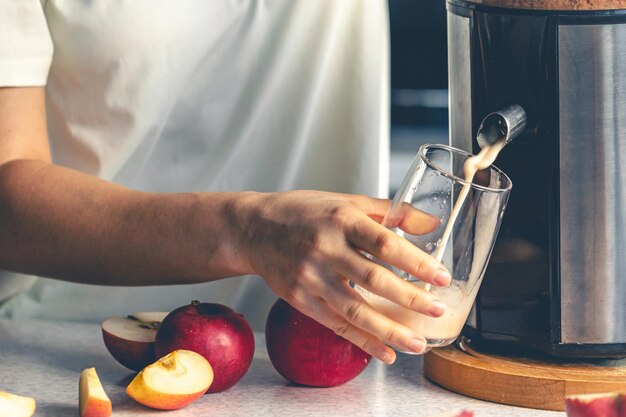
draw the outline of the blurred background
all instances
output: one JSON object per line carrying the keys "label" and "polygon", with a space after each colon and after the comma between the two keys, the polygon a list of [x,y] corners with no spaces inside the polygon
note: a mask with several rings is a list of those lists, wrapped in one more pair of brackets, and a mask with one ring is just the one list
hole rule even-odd
{"label": "blurred background", "polygon": [[391,152],[390,195],[393,196],[420,145],[424,143],[448,143],[447,47],[445,0],[389,0],[391,47]]}

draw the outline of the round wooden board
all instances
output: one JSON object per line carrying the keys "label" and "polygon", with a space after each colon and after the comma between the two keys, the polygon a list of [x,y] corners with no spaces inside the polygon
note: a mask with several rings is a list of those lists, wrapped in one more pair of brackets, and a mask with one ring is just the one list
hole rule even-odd
{"label": "round wooden board", "polygon": [[432,381],[454,392],[474,398],[510,405],[547,410],[557,410],[562,412],[565,408],[564,399],[567,395],[591,393],[616,392],[626,393],[626,365],[619,361],[620,366],[601,366],[589,364],[569,363],[546,363],[535,359],[508,357],[479,353],[473,349],[462,339],[457,345],[432,350],[424,356],[424,375]]}

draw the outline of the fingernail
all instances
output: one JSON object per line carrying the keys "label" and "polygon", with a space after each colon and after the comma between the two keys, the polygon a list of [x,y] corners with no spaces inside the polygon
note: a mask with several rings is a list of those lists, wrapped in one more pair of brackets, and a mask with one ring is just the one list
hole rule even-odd
{"label": "fingernail", "polygon": [[429,305],[428,310],[429,315],[430,315],[434,317],[438,317],[442,316],[445,312],[447,306],[443,303],[439,301],[434,301]]}
{"label": "fingernail", "polygon": [[386,351],[382,351],[379,356],[380,359],[385,363],[389,365],[390,365],[394,362],[393,355]]}
{"label": "fingernail", "polygon": [[420,353],[424,350],[426,345],[425,341],[416,338],[410,341],[408,346],[410,350],[414,351],[412,352]]}
{"label": "fingernail", "polygon": [[439,286],[448,286],[450,283],[452,278],[450,273],[446,269],[440,268],[437,272],[434,278],[434,283]]}

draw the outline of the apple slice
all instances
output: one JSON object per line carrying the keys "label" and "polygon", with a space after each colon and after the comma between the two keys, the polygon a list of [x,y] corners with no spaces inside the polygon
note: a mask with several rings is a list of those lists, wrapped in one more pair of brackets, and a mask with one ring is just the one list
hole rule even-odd
{"label": "apple slice", "polygon": [[104,320],[101,325],[104,343],[110,353],[119,363],[128,368],[135,371],[139,371],[156,360],[154,350],[154,342],[157,331],[161,321],[168,313],[164,312],[141,312],[125,318],[121,317],[114,317]]}
{"label": "apple slice", "polygon": [[172,352],[142,370],[131,382],[125,391],[131,398],[144,405],[152,408],[164,410],[174,410],[184,407],[199,398],[209,389],[214,377],[213,370],[208,361],[201,355],[195,352],[181,349]]}
{"label": "apple slice", "polygon": [[0,391],[0,416],[21,417],[30,417],[34,414],[36,407],[36,403],[33,398],[21,396],[2,391]]}
{"label": "apple slice", "polygon": [[618,412],[618,402],[619,394],[615,393],[601,393],[597,394],[571,395],[566,397],[565,400],[566,412],[568,417],[619,417]]}
{"label": "apple slice", "polygon": [[79,384],[79,408],[81,417],[110,417],[112,413],[112,407],[111,402],[104,390],[94,367],[83,370],[80,375]]}

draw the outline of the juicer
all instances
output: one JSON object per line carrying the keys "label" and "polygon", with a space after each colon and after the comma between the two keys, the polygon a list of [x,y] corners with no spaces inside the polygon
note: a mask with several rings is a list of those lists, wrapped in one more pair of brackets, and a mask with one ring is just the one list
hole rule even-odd
{"label": "juicer", "polygon": [[463,333],[478,348],[503,352],[530,352],[564,358],[626,358],[626,8],[626,2],[611,0],[447,0],[451,145],[475,153],[480,149],[476,137],[481,123],[487,115],[511,107],[523,109],[526,118],[523,130],[501,153],[495,164],[512,179],[513,190],[482,286]]}

